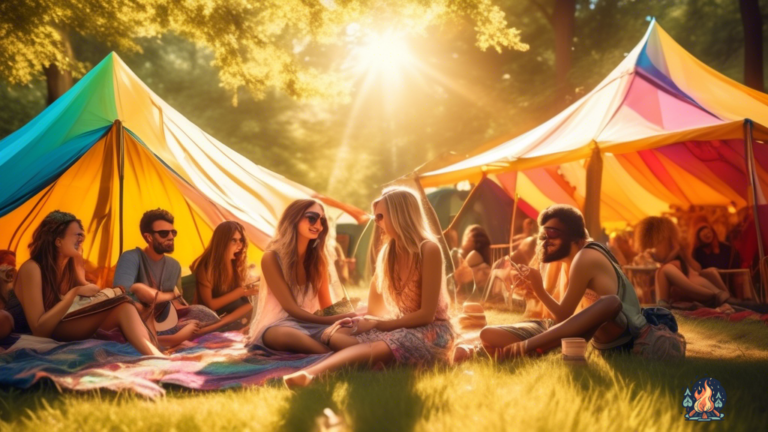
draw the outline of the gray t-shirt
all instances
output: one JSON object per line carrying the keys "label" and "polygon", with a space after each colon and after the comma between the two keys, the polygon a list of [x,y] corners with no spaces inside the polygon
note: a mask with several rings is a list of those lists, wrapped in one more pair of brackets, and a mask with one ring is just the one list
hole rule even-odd
{"label": "gray t-shirt", "polygon": [[[112,285],[116,287],[119,286],[128,291],[134,283],[143,283],[151,287],[158,289],[163,292],[172,292],[175,287],[180,285],[181,267],[178,261],[166,255],[160,261],[152,261],[141,249],[137,248],[123,253],[118,260]],[[142,255],[148,265],[151,276],[146,274],[141,268]],[[136,300],[135,294],[128,292],[128,294]],[[156,280],[155,284],[152,283],[151,279]]]}

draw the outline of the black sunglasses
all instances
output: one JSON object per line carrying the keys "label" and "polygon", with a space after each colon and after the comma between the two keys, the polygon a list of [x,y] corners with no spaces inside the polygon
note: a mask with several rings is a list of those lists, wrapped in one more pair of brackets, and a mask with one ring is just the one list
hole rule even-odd
{"label": "black sunglasses", "polygon": [[153,231],[153,233],[157,234],[163,239],[167,238],[169,234],[173,234],[174,238],[178,236],[178,232],[174,229],[175,230],[163,230]]}
{"label": "black sunglasses", "polygon": [[310,225],[310,226],[314,226],[317,222],[318,220],[325,221],[325,217],[321,216],[319,213],[315,212],[307,212],[303,215],[308,221]]}

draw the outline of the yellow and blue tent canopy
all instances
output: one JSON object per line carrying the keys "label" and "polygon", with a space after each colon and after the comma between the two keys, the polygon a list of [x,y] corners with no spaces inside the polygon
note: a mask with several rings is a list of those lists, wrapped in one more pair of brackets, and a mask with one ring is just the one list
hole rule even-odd
{"label": "yellow and blue tent canopy", "polygon": [[284,209],[295,199],[314,198],[324,202],[330,217],[351,217],[358,222],[366,221],[367,215],[360,210],[326,197],[253,163],[204,132],[155,95],[125,64],[116,54],[112,53],[88,73],[71,89],[30,122],[0,142],[0,249],[15,250],[19,263],[28,258],[28,245],[34,230],[47,213],[56,209],[73,213],[83,221],[87,237],[84,247],[84,256],[91,271],[97,270],[101,283],[109,283],[109,269],[115,265],[121,251],[146,245],[139,232],[139,221],[144,211],[160,207],[175,215],[175,228],[179,231],[174,257],[187,267],[202,252],[217,224],[226,220],[237,220],[244,224],[250,244],[249,258],[257,262]]}
{"label": "yellow and blue tent canopy", "polygon": [[597,87],[553,118],[528,132],[513,138],[503,138],[481,146],[467,156],[450,156],[430,162],[417,171],[423,187],[438,186],[469,180],[477,183],[484,175],[499,183],[512,195],[516,194],[538,211],[554,203],[566,203],[583,208],[586,192],[586,161],[596,147],[600,151],[603,162],[600,214],[603,226],[614,227],[635,223],[644,217],[669,211],[670,206],[711,205],[742,207],[753,204],[745,142],[750,129],[754,142],[755,188],[762,219],[768,222],[768,209],[763,191],[768,191],[768,147],[762,143],[768,136],[768,95],[743,86],[711,69],[687,52],[653,21],[641,41]]}

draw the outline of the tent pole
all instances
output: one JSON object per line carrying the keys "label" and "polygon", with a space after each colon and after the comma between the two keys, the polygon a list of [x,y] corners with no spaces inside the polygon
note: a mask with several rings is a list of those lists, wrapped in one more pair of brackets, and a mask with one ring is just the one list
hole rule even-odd
{"label": "tent pole", "polygon": [[514,234],[518,201],[520,197],[516,192],[513,201],[513,211],[511,220],[510,231],[509,253],[510,257],[514,251],[513,248],[514,238]]}
{"label": "tent pole", "polygon": [[600,215],[601,187],[603,166],[601,153],[599,148],[593,140],[592,154],[587,164],[586,183],[586,193],[584,207],[584,212],[585,224],[590,236],[597,240],[601,232]]}
{"label": "tent pole", "polygon": [[515,174],[514,191],[512,192],[513,204],[513,209],[512,216],[510,224],[509,249],[509,256],[511,256],[513,252],[514,233],[517,209],[518,205],[519,195],[517,192],[517,183],[519,175],[519,171],[515,170]]}
{"label": "tent pole", "polygon": [[755,162],[753,146],[753,123],[750,119],[746,119],[744,123],[745,133],[745,154],[753,205],[753,213],[758,243],[759,260],[758,267],[761,277],[761,281],[763,288],[763,302],[768,301],[768,291],[767,276],[763,270],[762,265],[765,255],[760,223],[758,212],[758,200],[757,187],[755,177]]}
{"label": "tent pole", "polygon": [[118,137],[118,145],[119,157],[118,161],[119,187],[119,251],[121,255],[124,251],[123,232],[124,195],[124,130],[121,122],[118,118],[114,123],[117,129]]}

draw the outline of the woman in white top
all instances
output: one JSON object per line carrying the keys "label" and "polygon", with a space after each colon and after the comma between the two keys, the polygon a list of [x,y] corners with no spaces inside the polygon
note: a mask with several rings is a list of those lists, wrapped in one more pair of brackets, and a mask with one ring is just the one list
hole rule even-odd
{"label": "woman in white top", "polygon": [[257,318],[252,324],[249,333],[250,345],[257,346],[267,352],[324,353],[332,351],[328,346],[320,342],[320,336],[327,327],[341,319],[356,316],[352,314],[322,317],[312,313],[332,305],[329,289],[328,262],[325,251],[328,226],[323,207],[319,202],[309,199],[295,200],[288,206],[281,217],[274,237],[269,244],[261,262],[263,276]]}

